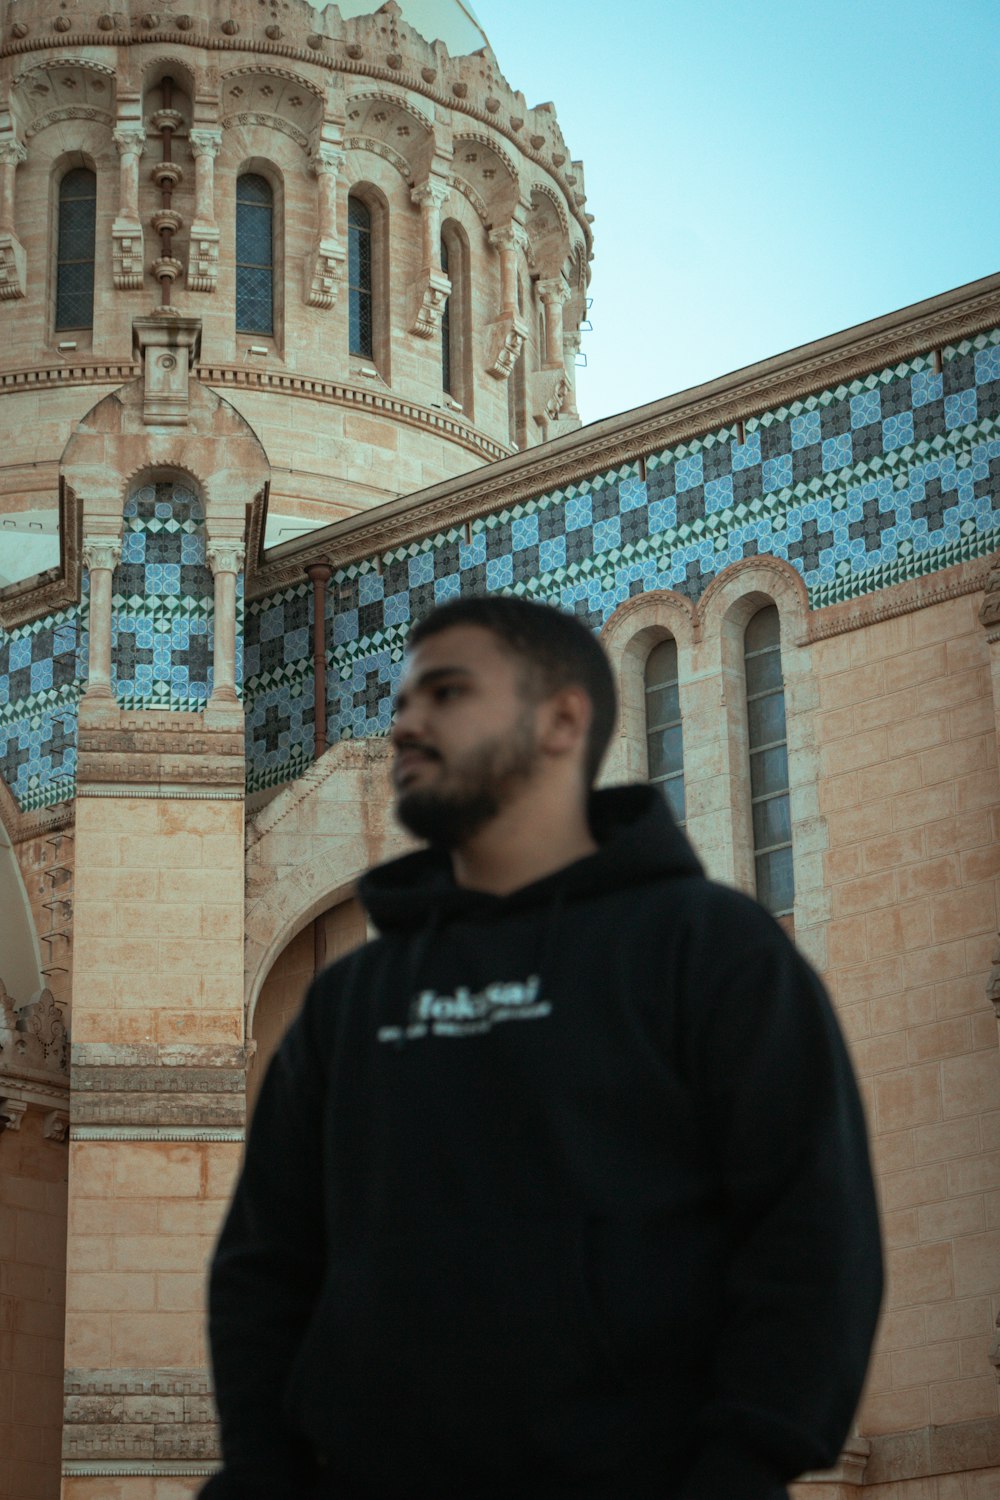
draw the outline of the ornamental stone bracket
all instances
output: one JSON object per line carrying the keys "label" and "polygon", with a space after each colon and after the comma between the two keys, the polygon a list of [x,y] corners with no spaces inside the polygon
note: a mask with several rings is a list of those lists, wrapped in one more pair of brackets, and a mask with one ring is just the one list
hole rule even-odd
{"label": "ornamental stone bracket", "polygon": [[10,230],[0,231],[0,300],[15,300],[24,297],[26,286],[26,253],[17,236]]}
{"label": "ornamental stone bracket", "polygon": [[562,417],[571,415],[571,388],[564,369],[560,367],[558,373],[549,372],[536,380],[536,398],[540,403],[541,409],[539,413],[548,423],[555,423]]}
{"label": "ornamental stone bracket", "polygon": [[309,306],[325,310],[331,309],[335,304],[340,284],[343,279],[347,253],[336,239],[322,238],[306,258],[304,296],[305,303]]}
{"label": "ornamental stone bracket", "polygon": [[113,284],[117,290],[141,290],[144,278],[144,237],[140,222],[116,218],[112,226],[112,244]]}
{"label": "ornamental stone bracket", "polygon": [[189,376],[200,352],[201,319],[161,316],[140,318],[133,321],[133,348],[142,358],[144,369],[143,419],[146,424],[158,426],[186,425],[189,419]]}
{"label": "ornamental stone bracket", "polygon": [[220,243],[220,230],[216,227],[195,222],[191,227],[189,247],[189,261],[187,275],[187,287],[190,292],[213,293],[217,290]]}
{"label": "ornamental stone bracket", "polygon": [[440,333],[445,305],[452,290],[451,280],[443,271],[431,269],[421,273],[416,285],[416,312],[410,331],[420,338],[432,338]]}
{"label": "ornamental stone bracket", "polygon": [[487,371],[494,378],[502,380],[508,379],[522,353],[528,330],[526,324],[518,314],[511,313],[490,325]]}

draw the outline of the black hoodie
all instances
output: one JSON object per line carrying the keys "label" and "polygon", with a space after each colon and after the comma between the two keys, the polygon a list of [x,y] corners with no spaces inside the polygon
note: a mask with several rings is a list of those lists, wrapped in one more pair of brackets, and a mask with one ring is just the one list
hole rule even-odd
{"label": "black hoodie", "polygon": [[776,924],[755,902],[709,881],[654,790],[637,786],[595,794],[591,820],[599,851],[505,898],[455,887],[446,857],[425,851],[376,869],[359,890],[382,936],[319,975],[261,1090],[243,1172],[212,1268],[210,1329],[226,1468],[202,1492],[213,1500],[318,1496],[630,1500],[776,1500],[788,1479],[835,1462],[861,1390],[882,1288],[879,1236],[862,1112],[843,1042],[820,982]]}

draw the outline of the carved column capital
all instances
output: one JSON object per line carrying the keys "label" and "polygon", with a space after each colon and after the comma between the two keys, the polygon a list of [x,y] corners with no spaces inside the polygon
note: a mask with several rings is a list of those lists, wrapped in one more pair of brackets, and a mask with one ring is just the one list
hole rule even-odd
{"label": "carved column capital", "polygon": [[190,129],[188,136],[189,147],[193,158],[197,161],[202,155],[214,160],[221,150],[222,142],[222,134],[221,129]]}
{"label": "carved column capital", "polygon": [[121,556],[121,542],[119,538],[92,537],[83,539],[82,558],[84,565],[90,573],[100,570],[111,572],[118,566]]}
{"label": "carved column capital", "polygon": [[223,573],[237,574],[243,569],[245,558],[245,545],[241,542],[220,540],[209,542],[206,550],[207,562],[214,576]]}
{"label": "carved column capital", "polygon": [[526,250],[528,243],[528,237],[525,228],[515,220],[507,224],[490,230],[488,238],[491,245],[499,251],[513,252],[519,249]]}
{"label": "carved column capital", "polygon": [[345,152],[335,147],[327,145],[322,145],[314,150],[309,159],[309,170],[318,177],[327,174],[338,175],[343,165],[345,158]]}
{"label": "carved column capital", "polygon": [[544,305],[552,304],[561,306],[568,300],[571,294],[569,286],[561,275],[553,278],[540,279],[537,284],[538,294]]}
{"label": "carved column capital", "polygon": [[451,195],[451,185],[441,177],[429,177],[426,181],[411,188],[410,198],[413,203],[418,206],[430,205],[440,211],[448,201]]}
{"label": "carved column capital", "polygon": [[0,164],[16,167],[26,161],[28,153],[26,147],[19,141],[13,138],[8,138],[0,142]]}
{"label": "carved column capital", "polygon": [[115,129],[113,133],[113,140],[117,151],[120,156],[134,155],[138,159],[144,152],[147,138],[145,128],[140,126],[123,126]]}

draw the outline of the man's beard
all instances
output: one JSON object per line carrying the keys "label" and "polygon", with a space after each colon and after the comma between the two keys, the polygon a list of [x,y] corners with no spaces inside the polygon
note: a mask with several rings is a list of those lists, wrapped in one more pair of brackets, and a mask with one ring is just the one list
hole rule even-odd
{"label": "man's beard", "polygon": [[530,777],[538,761],[533,711],[526,707],[510,733],[484,742],[444,772],[445,785],[397,792],[396,813],[398,821],[416,836],[437,848],[449,851],[461,847],[500,812],[513,788]]}

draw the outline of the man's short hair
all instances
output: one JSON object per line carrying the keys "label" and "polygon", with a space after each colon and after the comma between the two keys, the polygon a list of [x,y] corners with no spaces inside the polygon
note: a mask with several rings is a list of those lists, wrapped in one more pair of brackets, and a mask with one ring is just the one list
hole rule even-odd
{"label": "man's short hair", "polygon": [[594,782],[613,730],[616,716],[616,692],[610,664],[594,633],[578,618],[549,605],[509,595],[469,595],[439,605],[410,629],[407,644],[410,648],[445,630],[462,626],[477,626],[490,631],[507,649],[525,663],[527,670],[526,693],[537,702],[570,685],[584,689],[592,704],[592,717],[588,735],[584,766],[589,785]]}

